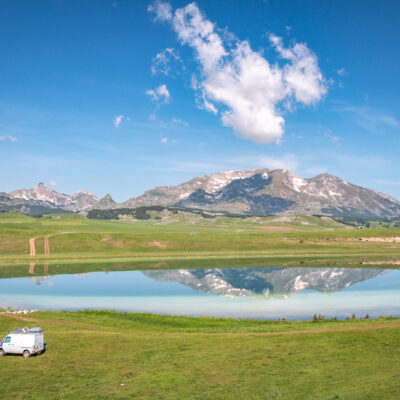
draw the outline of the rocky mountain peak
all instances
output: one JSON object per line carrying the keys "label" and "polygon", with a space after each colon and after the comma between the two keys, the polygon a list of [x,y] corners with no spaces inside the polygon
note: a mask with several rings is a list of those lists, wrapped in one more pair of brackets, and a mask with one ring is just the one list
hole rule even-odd
{"label": "rocky mountain peak", "polygon": [[86,195],[95,196],[92,193],[87,190],[79,190],[77,191],[76,191],[74,195]]}
{"label": "rocky mountain peak", "polygon": [[92,208],[97,209],[110,209],[114,208],[117,204],[112,198],[113,197],[109,194],[107,194],[97,202]]}
{"label": "rocky mountain peak", "polygon": [[315,181],[331,181],[344,182],[343,180],[336,176],[327,173],[323,173],[321,174],[320,174],[311,179]]}
{"label": "rocky mountain peak", "polygon": [[48,187],[42,182],[40,182],[30,189],[23,189],[15,190],[7,195],[12,199],[19,199],[22,201],[26,201],[32,205],[53,208],[59,208],[63,210],[75,211],[89,209],[100,200],[97,197],[88,191],[79,191],[72,195],[68,195],[63,193],[60,193]]}

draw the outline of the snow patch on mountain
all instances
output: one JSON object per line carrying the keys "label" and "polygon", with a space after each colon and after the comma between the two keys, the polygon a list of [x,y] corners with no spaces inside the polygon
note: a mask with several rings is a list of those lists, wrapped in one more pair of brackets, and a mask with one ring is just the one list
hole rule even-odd
{"label": "snow patch on mountain", "polygon": [[[226,186],[234,180],[241,179],[245,179],[250,177],[256,174],[259,170],[238,171],[234,170],[220,172],[210,176],[203,188],[206,192],[210,193],[214,193],[222,188]],[[264,173],[265,175],[266,171]]]}

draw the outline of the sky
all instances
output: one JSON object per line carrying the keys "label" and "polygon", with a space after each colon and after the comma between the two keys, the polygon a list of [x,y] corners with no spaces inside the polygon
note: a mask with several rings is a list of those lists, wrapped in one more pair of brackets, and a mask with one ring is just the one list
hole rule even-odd
{"label": "sky", "polygon": [[394,1],[241,0],[152,2],[137,0],[19,0],[0,4],[0,192],[32,187],[40,181],[67,195],[84,188],[101,197],[108,193],[120,202],[159,185],[176,185],[194,177],[224,170],[257,168],[288,169],[303,177],[310,177],[326,172],[361,186],[372,188],[400,199],[400,55],[398,41],[400,34],[400,2]]}

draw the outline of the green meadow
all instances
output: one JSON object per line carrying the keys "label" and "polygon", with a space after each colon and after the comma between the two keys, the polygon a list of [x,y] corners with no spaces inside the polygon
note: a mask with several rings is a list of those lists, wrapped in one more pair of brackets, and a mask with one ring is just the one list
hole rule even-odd
{"label": "green meadow", "polygon": [[[99,263],[113,264],[124,262],[144,263],[173,262],[185,260],[191,263],[208,262],[218,260],[246,260],[264,260],[264,265],[290,265],[298,263],[314,264],[330,262],[338,264],[342,263],[361,264],[375,261],[395,263],[400,260],[400,228],[355,229],[328,218],[308,216],[235,218],[229,217],[204,218],[199,215],[188,217],[185,213],[161,218],[157,216],[148,220],[100,220],[88,219],[78,214],[46,215],[40,218],[35,218],[15,213],[0,213],[0,264],[4,266],[26,264],[31,262],[56,264]],[[47,234],[49,238],[50,255],[44,254],[44,238]],[[35,255],[30,257],[29,238],[35,238]]]}
{"label": "green meadow", "polygon": [[400,378],[397,366],[400,365],[400,321],[396,319],[302,322],[281,322],[202,318],[194,318],[100,311],[80,312],[38,312],[28,315],[33,320],[23,321],[0,315],[0,335],[6,335],[8,331],[24,326],[40,326],[44,329],[47,351],[41,355],[25,359],[21,356],[7,356],[0,358],[0,372],[2,379],[0,399],[37,399],[40,392],[40,399],[196,399],[200,400],[269,399],[341,399],[356,400],[397,399],[400,392]]}

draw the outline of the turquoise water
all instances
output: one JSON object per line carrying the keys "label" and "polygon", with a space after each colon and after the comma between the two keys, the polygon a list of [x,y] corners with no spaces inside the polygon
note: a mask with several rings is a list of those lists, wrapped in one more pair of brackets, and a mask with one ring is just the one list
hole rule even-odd
{"label": "turquoise water", "polygon": [[314,313],[320,314],[330,317],[346,318],[355,313],[358,318],[368,314],[372,317],[385,316],[400,316],[400,270],[321,268],[229,268],[227,269],[187,269],[164,271],[153,271],[95,272],[89,274],[44,276],[40,277],[0,279],[0,307],[7,308],[59,310],[104,309],[179,315],[271,319],[283,318],[300,320],[311,318]]}

